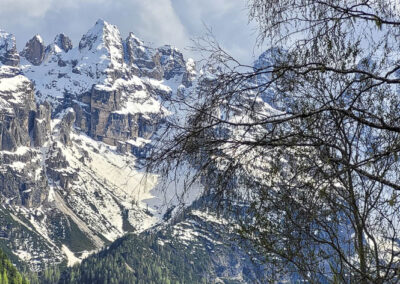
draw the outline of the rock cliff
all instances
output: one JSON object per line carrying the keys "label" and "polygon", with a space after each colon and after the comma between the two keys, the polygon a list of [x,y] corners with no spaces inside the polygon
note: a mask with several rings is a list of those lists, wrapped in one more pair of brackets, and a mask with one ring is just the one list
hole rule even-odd
{"label": "rock cliff", "polygon": [[148,228],[160,221],[167,208],[162,207],[163,199],[154,190],[157,180],[156,176],[147,176],[136,167],[137,159],[146,156],[155,133],[170,112],[162,105],[165,99],[176,94],[179,88],[189,87],[194,79],[194,64],[188,64],[178,50],[170,46],[158,48],[150,47],[130,33],[126,40],[122,40],[117,27],[99,19],[95,24],[82,38],[77,46],[73,47],[70,39],[64,34],[57,35],[52,43],[46,45],[39,35],[34,36],[18,55],[14,37],[4,31],[0,32],[0,212],[2,218],[0,224],[0,246],[10,250],[33,269],[39,270],[51,263],[72,262],[88,253],[103,246],[128,232],[138,232]]}
{"label": "rock cliff", "polygon": [[25,57],[28,61],[34,65],[40,65],[42,62],[44,58],[45,54],[45,48],[43,40],[40,35],[35,35],[34,37],[27,42],[25,47],[21,53],[20,56]]}

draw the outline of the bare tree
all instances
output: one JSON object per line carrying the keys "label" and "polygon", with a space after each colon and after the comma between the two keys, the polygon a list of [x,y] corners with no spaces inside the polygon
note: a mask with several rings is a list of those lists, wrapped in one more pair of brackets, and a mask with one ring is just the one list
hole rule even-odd
{"label": "bare tree", "polygon": [[184,163],[190,164],[197,174],[188,176],[192,182],[200,178],[206,189],[225,201],[246,203],[246,215],[241,211],[241,236],[249,240],[264,254],[279,278],[288,273],[310,282],[359,283],[398,283],[400,271],[400,214],[398,198],[400,187],[399,154],[400,146],[399,45],[400,19],[397,5],[394,1],[340,0],[249,0],[250,19],[257,22],[260,28],[259,42],[271,41],[273,46],[255,67],[242,65],[222,50],[212,38],[207,38],[208,46],[200,48],[210,54],[198,84],[192,92],[173,99],[170,104],[179,106],[185,119],[170,121],[161,138],[162,147],[156,148],[150,161],[150,166],[159,165],[166,174]]}

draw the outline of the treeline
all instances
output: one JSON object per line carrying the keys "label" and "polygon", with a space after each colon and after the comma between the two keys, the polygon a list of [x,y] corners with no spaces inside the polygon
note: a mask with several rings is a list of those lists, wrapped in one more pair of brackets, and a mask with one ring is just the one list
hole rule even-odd
{"label": "treeline", "polygon": [[166,243],[162,245],[157,241],[156,235],[146,234],[142,234],[140,237],[131,235],[121,239],[112,244],[109,248],[101,252],[86,259],[80,264],[66,270],[61,276],[59,283],[66,284],[78,283],[81,284],[90,283],[107,284],[122,283],[155,284],[164,283],[168,284],[193,283],[207,283],[206,275],[209,264],[209,256],[194,248],[187,248],[178,244]]}
{"label": "treeline", "polygon": [[26,278],[21,275],[8,258],[6,254],[0,249],[0,284],[29,284],[29,282]]}

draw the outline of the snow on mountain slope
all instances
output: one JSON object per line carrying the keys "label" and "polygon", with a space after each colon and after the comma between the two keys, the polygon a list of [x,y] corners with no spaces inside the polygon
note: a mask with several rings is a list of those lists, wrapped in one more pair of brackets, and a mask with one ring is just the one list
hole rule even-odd
{"label": "snow on mountain slope", "polygon": [[5,65],[11,66],[15,66],[18,65],[19,61],[19,56],[17,52],[15,42],[15,38],[13,35],[6,32],[2,30],[0,30],[0,62]]}
{"label": "snow on mountain slope", "polygon": [[[170,46],[159,48],[148,47],[131,33],[124,42],[117,28],[102,20],[98,20],[94,26],[83,36],[77,47],[72,47],[71,41],[63,34],[57,35],[53,43],[46,46],[39,35],[34,36],[26,45],[19,56],[16,49],[14,36],[4,32],[0,32],[0,115],[3,119],[0,123],[0,198],[3,204],[0,210],[4,217],[0,223],[0,246],[10,250],[33,269],[39,270],[51,263],[66,261],[70,264],[105,245],[128,232],[140,232],[160,222],[168,208],[162,207],[163,193],[154,189],[158,180],[158,176],[146,174],[138,168],[138,158],[146,156],[154,135],[165,117],[172,114],[164,105],[164,100],[192,84],[195,74],[193,61],[186,62],[178,50]],[[25,235],[23,240],[18,235]]]}
{"label": "snow on mountain slope", "polygon": [[27,95],[26,90],[23,86],[31,85],[30,80],[26,77],[22,75],[16,75],[18,76],[2,78],[0,80],[0,104],[1,108],[13,112],[11,105],[14,104],[23,104],[26,100]]}
{"label": "snow on mountain slope", "polygon": [[[140,167],[142,158],[147,156],[155,139],[164,129],[166,119],[185,125],[190,106],[178,102],[184,97],[196,104],[200,98],[194,91],[199,77],[211,75],[196,72],[195,62],[191,59],[185,60],[182,53],[172,46],[151,47],[131,33],[123,41],[117,27],[99,19],[83,37],[76,48],[65,34],[55,36],[54,42],[46,46],[38,35],[29,41],[19,56],[16,51],[14,38],[7,33],[0,34],[0,115],[5,114],[7,123],[0,124],[0,156],[0,245],[12,252],[32,269],[41,270],[50,264],[64,263],[69,266],[127,233],[139,233],[149,229],[166,230],[167,238],[159,242],[173,240],[190,249],[192,245],[209,255],[221,253],[220,257],[212,257],[217,267],[224,267],[217,276],[225,278],[248,277],[255,279],[256,275],[244,275],[250,260],[243,252],[230,252],[230,246],[225,245],[222,233],[227,221],[218,219],[214,213],[193,210],[178,221],[171,217],[183,207],[189,206],[201,196],[204,185],[199,180],[187,190],[185,181],[193,176],[192,165],[185,164],[169,177],[146,174]],[[255,103],[261,115],[268,115],[275,110],[259,98]],[[249,117],[235,110],[229,119],[233,121],[251,121]],[[244,129],[234,129],[234,136],[244,135]],[[248,103],[252,96],[237,99],[241,103]],[[173,224],[171,230],[159,224]],[[10,43],[2,48],[2,39]],[[234,266],[228,260],[232,257],[236,260]],[[229,114],[221,108],[220,115]],[[175,134],[166,132],[169,137]]]}

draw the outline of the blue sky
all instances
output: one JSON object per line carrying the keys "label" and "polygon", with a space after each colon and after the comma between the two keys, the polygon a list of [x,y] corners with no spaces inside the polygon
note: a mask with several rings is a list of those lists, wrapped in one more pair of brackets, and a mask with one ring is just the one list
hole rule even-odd
{"label": "blue sky", "polygon": [[205,34],[205,25],[211,28],[215,36],[222,46],[231,54],[245,63],[251,63],[263,50],[255,46],[256,30],[254,24],[248,24],[246,0],[0,0],[0,28],[14,34],[17,39],[17,46],[20,51],[30,37],[38,33],[43,37],[46,43],[51,42],[57,33],[63,32],[71,38],[75,46],[83,34],[100,18],[118,26],[123,37],[127,36],[128,32],[132,31],[144,41],[152,43],[156,46],[164,44],[171,44],[177,46],[188,56],[197,56],[184,48],[192,45],[191,39]]}

